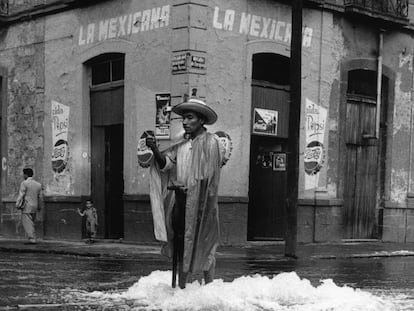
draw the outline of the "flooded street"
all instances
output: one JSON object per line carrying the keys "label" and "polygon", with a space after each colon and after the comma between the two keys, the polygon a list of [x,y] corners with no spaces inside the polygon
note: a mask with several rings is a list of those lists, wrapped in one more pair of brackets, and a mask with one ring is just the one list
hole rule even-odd
{"label": "flooded street", "polygon": [[[335,296],[359,295],[360,290],[371,293],[383,300],[379,302],[380,310],[414,310],[414,257],[334,259],[313,260],[307,259],[264,258],[258,257],[243,258],[220,258],[217,264],[216,279],[221,279],[225,282],[214,282],[208,295],[221,295],[224,299],[235,296],[237,301],[244,299],[256,307],[251,310],[324,310],[315,305],[315,298],[335,291]],[[136,297],[150,296],[155,291],[162,296],[153,298],[159,301],[165,298],[178,300],[181,290],[172,291],[169,287],[170,279],[170,263],[157,256],[135,260],[127,259],[108,259],[50,254],[15,253],[1,252],[0,257],[0,310],[13,309],[39,309],[62,310],[65,303],[66,309],[129,310],[155,310],[148,307],[152,303]],[[186,296],[196,300],[199,292],[207,288],[191,285],[186,288]],[[192,310],[197,308],[188,303],[173,310]],[[321,280],[332,279],[335,284],[323,288]],[[279,305],[284,298],[293,305],[282,304],[283,308],[275,306],[276,301]],[[272,277],[281,273],[292,271],[296,273],[279,275],[280,281]],[[344,290],[343,286],[358,290],[351,293]],[[263,291],[268,290],[272,294],[254,293],[259,289]],[[142,285],[136,285],[142,276],[146,283]],[[362,296],[362,304],[367,300],[374,298]],[[267,305],[260,305],[265,299],[270,299]],[[248,293],[240,293],[240,288],[244,288]],[[251,278],[237,279],[243,276],[251,276]],[[207,304],[211,302],[204,300],[200,303]],[[340,310],[331,305],[332,310]],[[156,270],[162,271],[151,275]],[[330,298],[326,297],[328,305]],[[289,293],[282,293],[285,289]]]}

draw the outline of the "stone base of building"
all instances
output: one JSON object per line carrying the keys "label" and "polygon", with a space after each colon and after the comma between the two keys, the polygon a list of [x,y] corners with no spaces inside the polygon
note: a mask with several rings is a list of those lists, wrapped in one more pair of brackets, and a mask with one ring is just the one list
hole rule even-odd
{"label": "stone base of building", "polygon": [[[15,201],[2,201],[1,211],[0,230],[0,234],[4,237],[26,239],[25,231],[22,225],[21,218],[21,212],[15,208]],[[36,236],[42,239],[44,238],[44,211],[36,214],[35,226]]]}
{"label": "stone base of building", "polygon": [[[36,222],[36,233],[39,238],[66,240],[81,240],[83,235],[82,232],[82,218],[77,212],[77,208],[83,209],[85,198],[70,196],[45,197],[45,208],[43,212],[38,214]],[[124,240],[133,242],[144,243],[156,243],[154,236],[152,214],[148,195],[124,195]],[[246,244],[247,238],[247,210],[248,204],[246,198],[232,198],[220,198],[219,208],[221,239],[223,245],[241,245]],[[4,237],[15,237],[26,238],[21,223],[20,211],[16,210],[14,201],[3,201],[1,212],[0,234]],[[98,229],[98,238],[100,238]]]}
{"label": "stone base of building", "polygon": [[[343,209],[343,200],[333,199],[314,200],[308,199],[300,199],[298,203],[297,238],[298,243],[340,242],[346,236],[342,213]],[[37,238],[68,240],[82,240],[82,219],[77,212],[77,208],[82,208],[85,198],[57,196],[45,198],[45,208],[42,212],[37,214],[36,225]],[[151,208],[148,195],[124,195],[124,240],[139,243],[156,243],[154,236]],[[219,214],[222,245],[245,245],[247,241],[248,198],[228,197],[220,197],[219,202]],[[387,242],[414,242],[414,207],[392,206],[388,203],[382,212],[382,241]],[[0,236],[25,239],[25,234],[21,222],[21,213],[15,207],[15,201],[3,201],[1,208]]]}
{"label": "stone base of building", "polygon": [[308,199],[301,199],[298,201],[297,232],[297,239],[299,243],[328,242],[334,242],[339,241],[344,238],[344,228],[342,212],[343,206],[343,201],[336,199],[320,199],[316,200]]}
{"label": "stone base of building", "polygon": [[[148,196],[130,195],[124,196],[124,240],[142,243],[147,243],[156,242],[154,237],[152,216],[150,204]],[[247,199],[241,198],[224,197],[219,199],[219,215],[220,223],[221,243],[224,245],[242,245],[246,244],[247,238],[247,214],[248,206]]]}
{"label": "stone base of building", "polygon": [[414,208],[410,206],[408,207],[398,207],[386,206],[383,211],[383,224],[382,231],[383,229],[382,240],[385,242],[403,242],[401,243],[410,242],[414,242]]}

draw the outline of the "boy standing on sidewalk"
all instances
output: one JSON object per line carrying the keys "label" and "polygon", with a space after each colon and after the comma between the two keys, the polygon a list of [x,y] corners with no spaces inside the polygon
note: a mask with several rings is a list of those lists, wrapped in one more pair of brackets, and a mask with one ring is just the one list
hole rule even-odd
{"label": "boy standing on sidewalk", "polygon": [[86,232],[89,239],[85,242],[87,243],[93,243],[96,235],[98,220],[96,209],[94,208],[92,200],[87,200],[86,203],[86,208],[82,213],[79,209],[77,210],[80,216],[85,217]]}

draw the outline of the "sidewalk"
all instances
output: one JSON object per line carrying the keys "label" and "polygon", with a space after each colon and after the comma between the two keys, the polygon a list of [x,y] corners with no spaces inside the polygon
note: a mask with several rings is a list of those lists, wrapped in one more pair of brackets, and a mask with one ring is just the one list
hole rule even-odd
{"label": "sidewalk", "polygon": [[[92,244],[87,244],[81,241],[39,240],[37,244],[33,245],[25,245],[26,240],[4,238],[0,237],[0,252],[41,253],[92,257],[132,259],[137,258],[154,258],[161,257],[160,252],[160,246],[155,244],[150,245],[127,243],[123,243],[116,241],[99,240]],[[299,244],[297,247],[297,254],[300,259],[325,260],[341,258],[389,257],[402,256],[414,256],[414,243],[385,243],[377,241],[363,242],[325,243]],[[284,243],[249,242],[244,246],[223,246],[218,248],[217,255],[217,259],[232,259],[255,258],[261,260],[279,260],[284,258]]]}

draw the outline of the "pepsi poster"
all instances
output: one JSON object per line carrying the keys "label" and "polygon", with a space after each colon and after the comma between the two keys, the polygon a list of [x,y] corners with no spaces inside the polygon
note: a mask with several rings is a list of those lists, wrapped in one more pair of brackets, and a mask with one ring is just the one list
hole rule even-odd
{"label": "pepsi poster", "polygon": [[64,171],[67,165],[68,155],[68,137],[69,115],[70,107],[52,100],[51,103],[52,130],[52,140],[53,146],[51,159],[53,172],[60,173]]}
{"label": "pepsi poster", "polygon": [[306,143],[304,155],[305,183],[305,190],[313,189],[319,187],[319,178],[320,172],[324,165],[326,149],[324,143],[326,123],[327,113],[327,109],[317,104],[306,98],[306,120],[305,118],[306,126]]}

